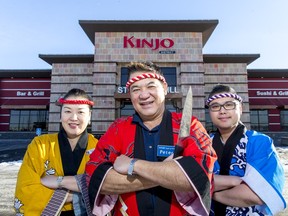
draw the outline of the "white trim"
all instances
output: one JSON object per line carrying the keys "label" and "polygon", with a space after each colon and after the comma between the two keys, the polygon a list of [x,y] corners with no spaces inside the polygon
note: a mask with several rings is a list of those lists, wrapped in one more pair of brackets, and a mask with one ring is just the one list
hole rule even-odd
{"label": "white trim", "polygon": [[242,178],[243,181],[248,184],[251,189],[263,200],[268,207],[272,213],[273,215],[280,211],[284,209],[285,206],[281,198],[277,192],[273,187],[273,186],[269,184],[263,176],[253,167],[249,164],[247,163],[245,174]]}
{"label": "white trim", "polygon": [[[287,95],[286,97],[269,97],[262,95],[264,96],[253,97],[249,97],[249,99],[288,99]],[[275,106],[276,108],[276,105]]]}
{"label": "white trim", "polygon": [[30,82],[28,83],[34,82],[36,83],[43,82],[49,83],[47,82],[51,83],[51,80],[43,80],[33,79],[29,80],[31,79],[27,80],[20,80],[18,79],[17,81],[17,78],[12,79],[14,80],[3,80],[0,82],[4,82],[11,83],[9,82],[17,83],[15,82],[23,83]]}
{"label": "white trim", "polygon": [[287,79],[283,80],[271,79],[261,80],[263,79],[259,80],[248,80],[249,83],[253,82],[262,83],[271,83],[271,81],[276,82],[282,83],[281,82],[287,83]]}
{"label": "white trim", "polygon": [[276,91],[280,90],[283,91],[287,91],[288,89],[288,88],[248,88],[248,90],[253,90],[257,91],[255,90],[266,91]]}
{"label": "white trim", "polygon": [[268,125],[282,125],[279,123],[270,123],[269,121]]}
{"label": "white trim", "polygon": [[39,99],[37,100],[42,99],[50,99],[50,97],[36,97],[32,96],[28,97],[24,97],[18,96],[20,97],[0,97],[2,99],[7,99],[5,100],[10,99],[18,99],[16,100],[22,99],[26,99],[24,100],[28,99],[27,100],[35,99]]}
{"label": "white trim", "polygon": [[268,114],[268,116],[275,117],[280,116],[280,114]]}
{"label": "white trim", "polygon": [[50,89],[39,89],[35,88],[31,89],[23,89],[19,88],[17,89],[2,89],[0,90],[7,91],[41,91],[39,90],[46,91],[50,91]]}
{"label": "white trim", "polygon": [[3,117],[8,116],[9,118],[10,114],[0,114],[0,117]]}

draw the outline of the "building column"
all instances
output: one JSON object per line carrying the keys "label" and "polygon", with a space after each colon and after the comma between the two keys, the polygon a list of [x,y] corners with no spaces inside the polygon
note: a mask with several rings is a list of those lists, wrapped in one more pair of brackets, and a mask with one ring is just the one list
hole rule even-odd
{"label": "building column", "polygon": [[92,114],[92,133],[96,135],[100,135],[104,134],[110,125],[115,119],[116,114],[114,92],[115,94],[117,83],[117,66],[116,62],[95,62],[93,72],[93,92],[92,96],[95,103],[94,108]]}
{"label": "building column", "polygon": [[181,63],[180,66],[180,82],[178,83],[180,86],[181,91],[183,94],[182,102],[182,106],[183,108],[184,104],[188,90],[189,90],[189,86],[191,86],[193,95],[193,107],[192,114],[199,119],[199,120],[204,126],[205,122],[205,115],[204,102],[205,98],[204,91],[204,70],[203,63],[196,63],[191,62],[187,63]]}

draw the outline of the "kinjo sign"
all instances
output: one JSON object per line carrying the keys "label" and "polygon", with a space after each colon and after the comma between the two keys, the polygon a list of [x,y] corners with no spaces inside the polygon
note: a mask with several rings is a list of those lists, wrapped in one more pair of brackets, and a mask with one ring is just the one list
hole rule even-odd
{"label": "kinjo sign", "polygon": [[174,46],[174,42],[172,39],[168,38],[160,39],[162,38],[152,38],[148,39],[142,38],[135,38],[134,36],[128,37],[129,36],[124,36],[123,41],[123,47],[126,48],[147,48],[147,47],[153,50],[156,50],[160,48],[171,48]]}

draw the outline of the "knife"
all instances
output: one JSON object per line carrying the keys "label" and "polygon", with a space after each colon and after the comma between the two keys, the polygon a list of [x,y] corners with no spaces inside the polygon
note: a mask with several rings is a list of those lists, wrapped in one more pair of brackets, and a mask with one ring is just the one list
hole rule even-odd
{"label": "knife", "polygon": [[182,113],[182,118],[181,120],[179,132],[177,144],[176,144],[174,152],[174,158],[175,158],[181,155],[183,151],[183,140],[190,135],[190,130],[192,114],[192,106],[193,100],[192,89],[190,85],[185,101]]}

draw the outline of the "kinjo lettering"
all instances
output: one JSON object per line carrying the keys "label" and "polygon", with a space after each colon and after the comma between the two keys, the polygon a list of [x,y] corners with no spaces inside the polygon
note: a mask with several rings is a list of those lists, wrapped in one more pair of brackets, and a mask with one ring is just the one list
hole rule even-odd
{"label": "kinjo lettering", "polygon": [[123,44],[124,48],[129,48],[127,47],[134,48],[143,48],[147,47],[153,49],[151,50],[156,50],[160,48],[170,48],[174,46],[174,42],[172,39],[168,38],[161,39],[157,38],[146,39],[136,38],[134,36],[128,37],[129,36],[124,36],[124,39]]}

